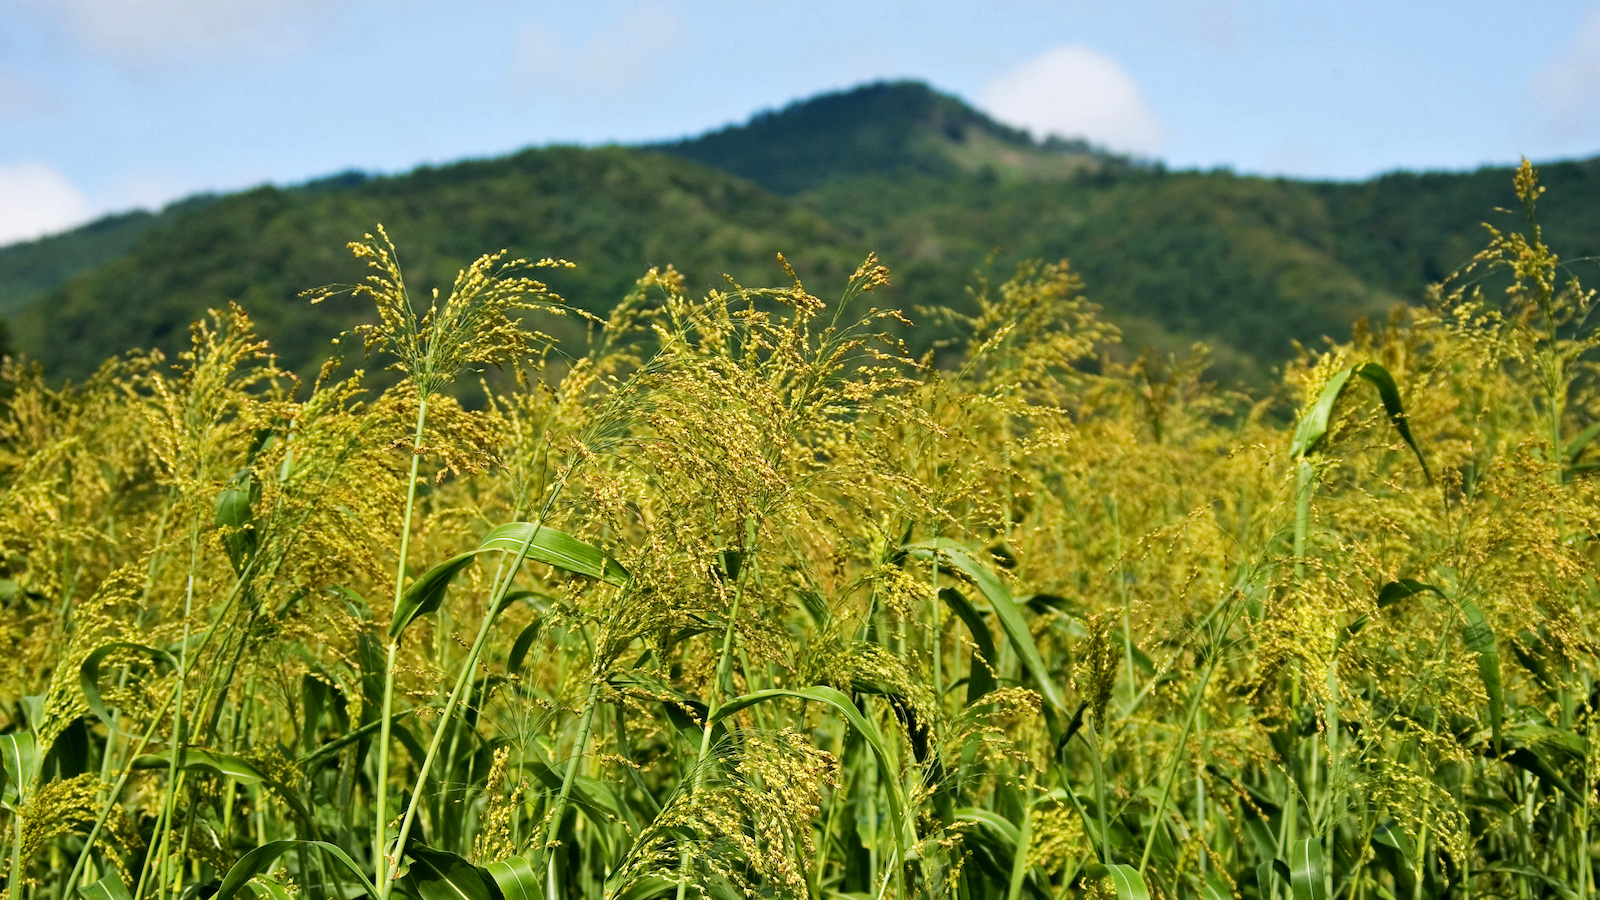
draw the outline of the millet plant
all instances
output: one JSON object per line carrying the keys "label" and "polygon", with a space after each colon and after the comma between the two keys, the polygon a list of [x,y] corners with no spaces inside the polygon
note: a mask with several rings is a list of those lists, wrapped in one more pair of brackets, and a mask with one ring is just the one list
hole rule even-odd
{"label": "millet plant", "polygon": [[[1260,400],[1205,383],[1206,354],[1123,356],[1067,263],[1029,263],[1000,285],[978,280],[966,311],[914,310],[966,337],[917,359],[894,338],[907,317],[870,305],[889,273],[870,257],[831,303],[789,274],[787,287],[689,293],[675,270],[651,270],[578,347],[537,332],[537,316],[578,315],[531,276],[542,264],[485,256],[420,306],[382,230],[351,246],[374,268],[354,292],[375,302],[377,322],[348,337],[310,384],[280,369],[240,308],[214,312],[177,361],[135,352],[64,388],[16,360],[6,364],[0,422],[0,738],[8,900],[233,900],[237,897],[450,900],[825,898],[1258,898],[1579,898],[1593,894],[1600,507],[1594,297],[1543,241],[1535,171],[1525,164],[1515,182],[1526,216],[1420,305],[1297,358]],[[391,373],[370,376],[341,357],[356,344]]]}

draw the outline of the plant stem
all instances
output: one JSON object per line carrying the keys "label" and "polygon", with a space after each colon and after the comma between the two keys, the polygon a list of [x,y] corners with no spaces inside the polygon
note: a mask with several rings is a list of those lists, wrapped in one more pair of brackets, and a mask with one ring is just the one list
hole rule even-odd
{"label": "plant stem", "polygon": [[[754,522],[747,519],[745,555],[741,562],[740,571],[726,625],[723,641],[708,700],[707,718],[704,725],[694,779],[691,786],[691,795],[698,792],[704,780],[716,714],[720,706],[723,686],[729,675],[732,644],[746,579],[750,570],[750,557],[753,553]],[[687,849],[680,856],[680,876],[677,888],[676,900],[684,900],[688,876],[687,865]]]}
{"label": "plant stem", "polygon": [[[390,638],[385,666],[376,777],[374,788],[375,811],[373,856],[375,869],[374,884],[384,886],[388,884],[387,860],[385,854],[387,843],[387,787],[394,677],[399,637]],[[412,518],[427,406],[427,395],[419,392],[419,405],[413,440],[413,446],[399,553],[394,584],[394,610],[398,610],[403,593]]]}

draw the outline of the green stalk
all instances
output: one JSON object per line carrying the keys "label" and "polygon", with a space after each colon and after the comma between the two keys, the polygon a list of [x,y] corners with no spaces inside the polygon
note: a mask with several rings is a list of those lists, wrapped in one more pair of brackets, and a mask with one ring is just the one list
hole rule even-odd
{"label": "green stalk", "polygon": [[188,656],[189,622],[191,615],[197,551],[196,535],[191,534],[191,550],[190,571],[186,584],[184,623],[179,651],[179,663],[176,686],[176,700],[169,760],[168,782],[158,823],[161,827],[159,847],[153,852],[149,868],[144,869],[133,900],[141,900],[146,884],[146,875],[154,873],[156,880],[156,897],[164,897],[166,880],[165,873],[167,862],[165,854],[170,841],[174,804],[179,782],[178,762],[184,746],[184,695],[188,672]]}
{"label": "green stalk", "polygon": [[[501,577],[497,572],[490,603],[475,639],[464,662],[442,713],[440,727],[436,729],[421,765],[397,838],[397,847],[403,851],[416,816],[426,779],[436,758],[450,719],[466,687],[471,681],[471,675],[486,643],[488,635],[521,565],[525,560],[538,530],[534,530],[522,544],[516,557]],[[393,880],[389,879],[379,884],[380,900],[387,900],[392,890]]]}
{"label": "green stalk", "polygon": [[1592,765],[1593,753],[1592,740],[1585,743],[1583,798],[1579,815],[1578,890],[1578,900],[1587,900],[1590,871],[1588,832],[1590,813],[1590,798],[1593,792],[1592,777]]}
{"label": "green stalk", "polygon": [[[727,622],[722,646],[709,697],[707,717],[703,729],[695,775],[690,791],[691,795],[699,790],[703,783],[716,713],[721,706],[722,688],[729,675],[733,638],[746,580],[750,569],[749,555],[753,549],[754,522],[746,520],[747,544],[746,558],[742,561],[739,578]],[[687,850],[681,853],[680,876],[677,888],[676,900],[684,900],[688,875],[686,864]]]}
{"label": "green stalk", "polygon": [[23,847],[22,836],[23,821],[21,814],[22,802],[20,782],[19,784],[17,808],[11,817],[12,821],[13,843],[9,883],[10,900],[22,900],[23,894],[21,860]]}
{"label": "green stalk", "polygon": [[1107,802],[1106,781],[1096,733],[1099,723],[1095,723],[1094,727],[1084,729],[1091,750],[1091,764],[1096,790],[1097,816],[1099,825],[1101,864],[1111,866],[1107,812]]}
{"label": "green stalk", "polygon": [[[385,851],[387,844],[387,788],[394,678],[398,645],[398,636],[389,641],[385,670],[380,726],[375,793],[374,847],[375,884],[383,886],[386,893],[388,883]],[[414,433],[410,473],[394,587],[394,608],[398,610],[403,593],[411,524],[421,455],[421,449],[427,405],[427,395],[419,392],[419,407]]]}
{"label": "green stalk", "polygon": [[563,777],[562,787],[550,814],[543,848],[548,855],[547,876],[547,892],[550,900],[555,900],[554,867],[554,854],[550,849],[557,836],[575,774],[582,760],[590,736],[594,712],[597,702],[600,682],[597,675],[592,681],[585,702],[577,741]]}
{"label": "green stalk", "polygon": [[[1183,752],[1210,679],[1216,665],[1217,653],[1213,647],[1200,681],[1193,692],[1180,737],[1173,749],[1172,761],[1163,779],[1161,792],[1150,832],[1147,836],[1138,871],[1141,877],[1146,870],[1156,834],[1160,828],[1176,773],[1183,760]],[[1227,626],[1231,629],[1231,615]]]}
{"label": "green stalk", "polygon": [[1131,713],[1136,698],[1135,689],[1135,672],[1132,654],[1127,578],[1122,543],[1119,506],[1114,498],[1107,494],[1102,498],[1112,521],[1115,542],[1114,547],[1118,563],[1117,576],[1122,608],[1121,612],[1125,663],[1128,679],[1128,707],[1124,714]]}
{"label": "green stalk", "polygon": [[1305,568],[1304,563],[1310,515],[1310,502],[1313,489],[1314,471],[1309,461],[1302,458],[1297,466],[1296,512],[1294,524],[1293,550],[1295,579],[1297,583],[1304,578]]}
{"label": "green stalk", "polygon": [[1006,900],[1019,900],[1021,890],[1029,868],[1027,864],[1028,850],[1031,844],[1032,818],[1032,803],[1024,802],[1020,827],[1013,860]]}

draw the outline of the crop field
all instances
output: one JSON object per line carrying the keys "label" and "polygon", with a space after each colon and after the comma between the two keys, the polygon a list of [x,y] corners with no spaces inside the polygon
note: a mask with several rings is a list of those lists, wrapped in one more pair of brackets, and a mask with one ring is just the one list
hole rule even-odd
{"label": "crop field", "polygon": [[[537,279],[563,262],[482,257],[441,292],[412,294],[382,228],[352,245],[351,290],[376,306],[374,323],[344,336],[314,381],[284,372],[237,306],[194,325],[187,354],[130,353],[67,388],[23,363],[5,368],[0,416],[0,710],[6,900],[862,898],[1292,900],[1592,897],[1599,647],[1600,403],[1593,300],[1537,227],[1537,174],[1525,164],[1516,179],[1527,217],[1417,305],[1300,354],[1259,398],[1206,383],[1207,353],[1124,355],[1067,263],[1026,263],[1006,282],[972,286],[972,314],[874,305],[888,272],[870,257],[847,283],[689,293],[674,269],[650,270],[602,322],[567,306]],[[916,359],[897,338],[911,320],[964,337]],[[545,338],[556,316],[587,323],[587,343]]]}

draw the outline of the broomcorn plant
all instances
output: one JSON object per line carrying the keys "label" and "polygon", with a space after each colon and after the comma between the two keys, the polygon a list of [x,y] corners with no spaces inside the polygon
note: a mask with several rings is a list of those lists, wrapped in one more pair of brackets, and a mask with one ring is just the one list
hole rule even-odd
{"label": "broomcorn plant", "polygon": [[[240,309],[214,314],[179,360],[135,353],[66,389],[10,362],[0,427],[0,666],[6,886],[10,900],[361,897],[417,900],[891,898],[1589,898],[1593,887],[1599,497],[1593,478],[1599,420],[1590,293],[1545,242],[1531,166],[1517,176],[1526,227],[1491,233],[1488,249],[1426,302],[1295,359],[1271,397],[1254,400],[1205,383],[1206,354],[1125,356],[1067,264],[1029,263],[1003,284],[978,283],[964,311],[915,311],[966,335],[949,369],[908,357],[892,335],[901,313],[871,306],[888,274],[873,258],[828,302],[785,269],[785,287],[691,293],[673,269],[650,271],[579,348],[556,348],[522,319],[566,309],[518,263],[485,256],[419,311],[383,232],[356,244],[378,320],[354,336],[398,370],[392,385],[332,361],[311,385],[280,372]],[[463,375],[488,363],[520,374],[475,396]]]}

